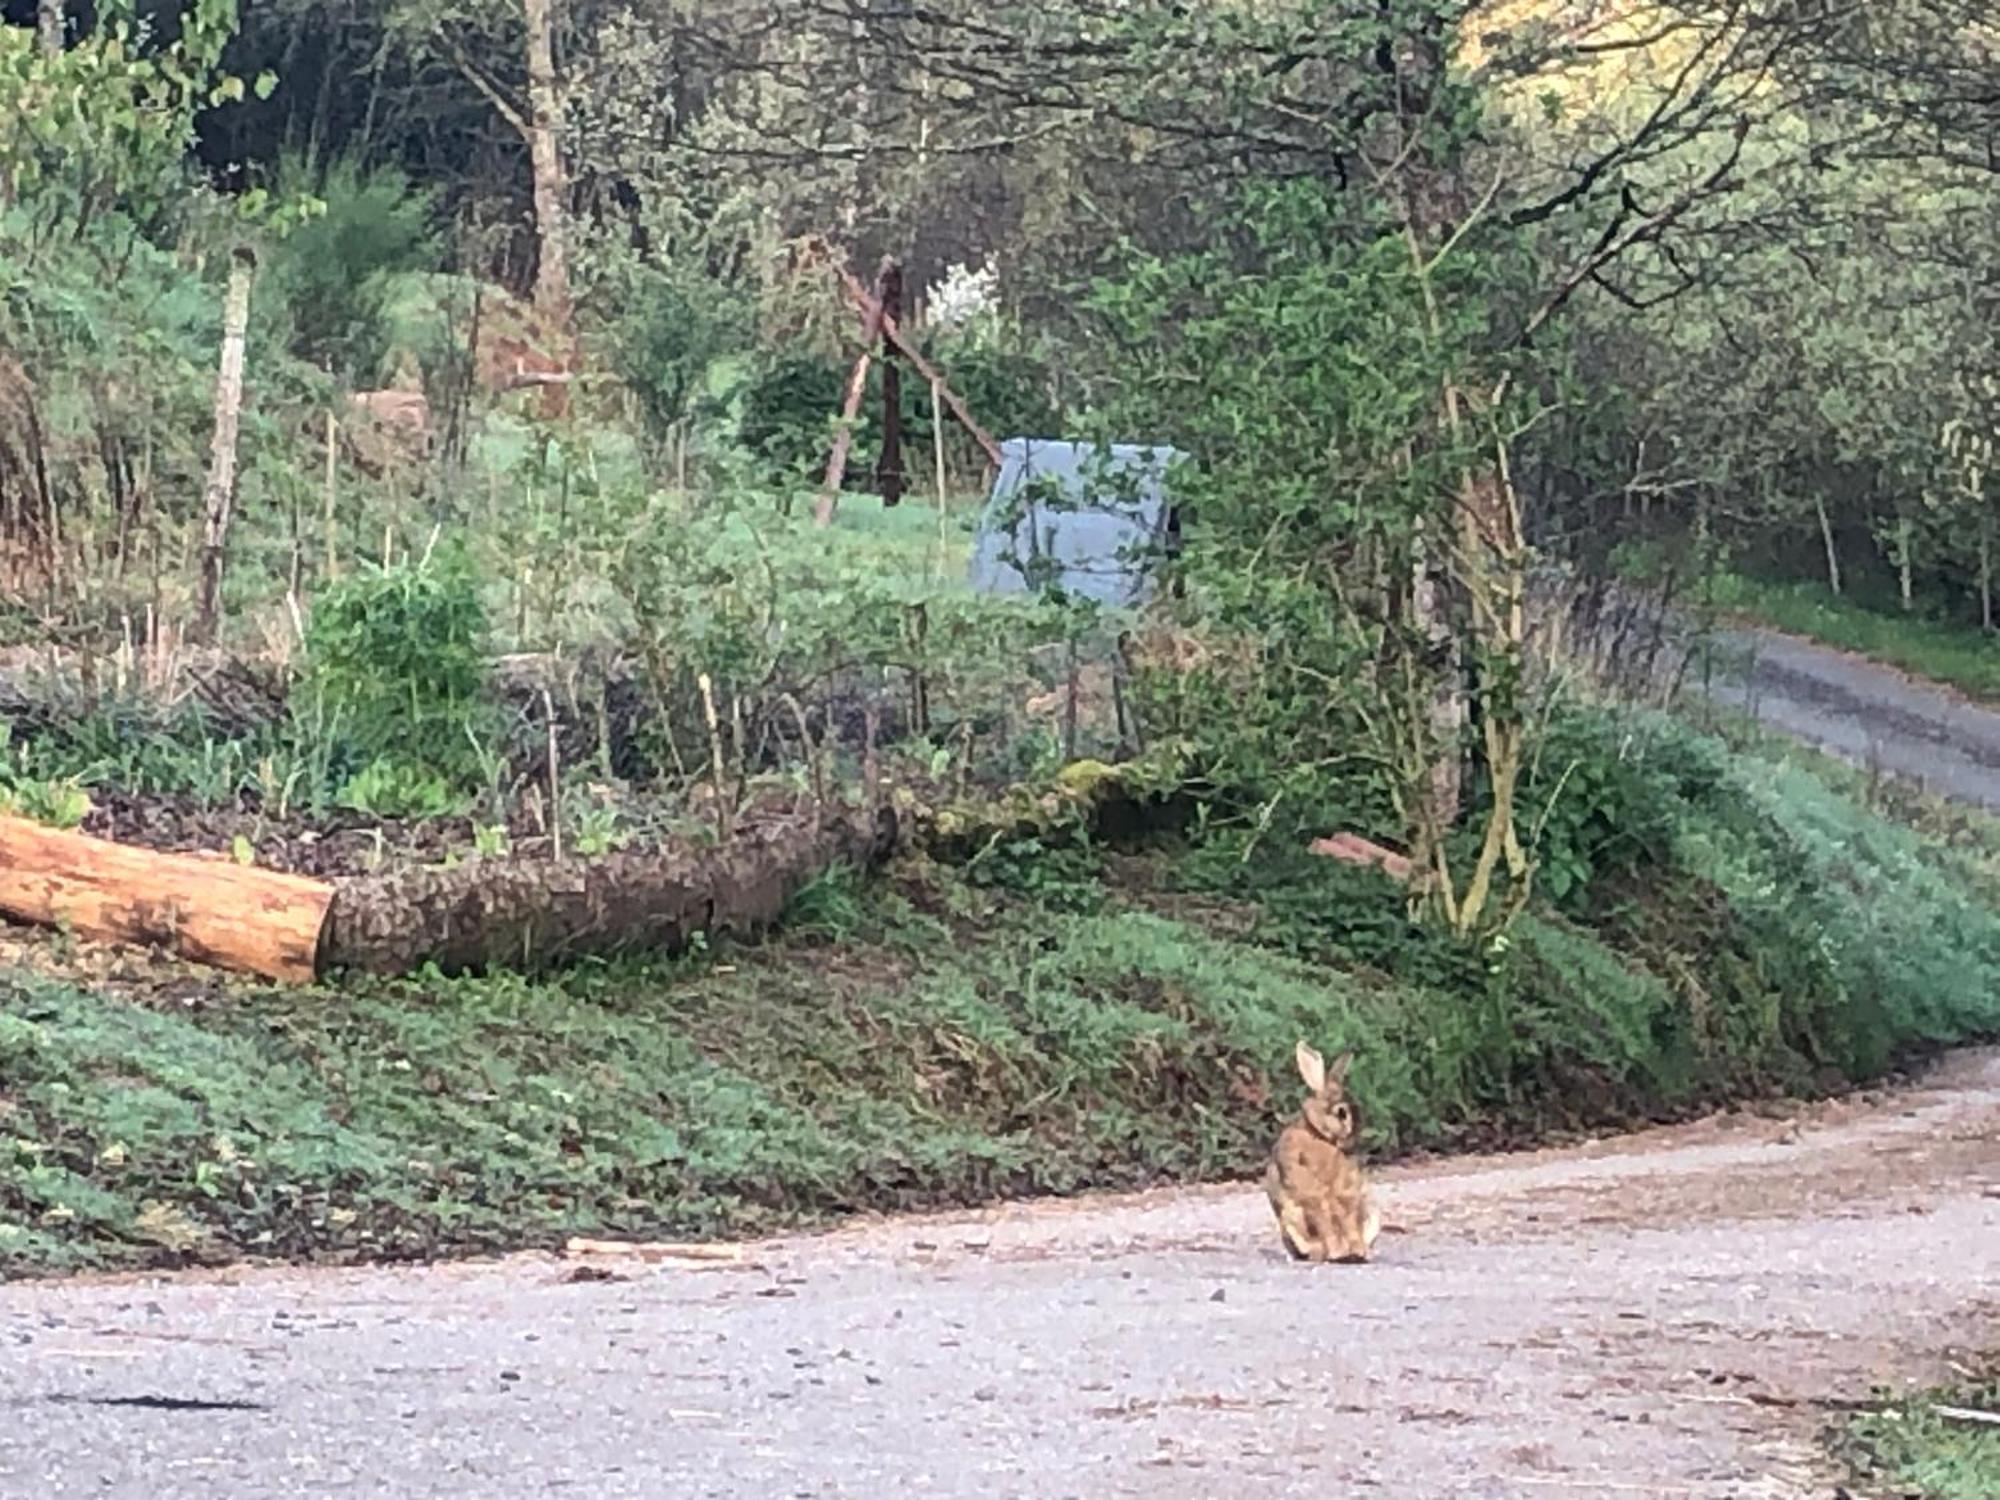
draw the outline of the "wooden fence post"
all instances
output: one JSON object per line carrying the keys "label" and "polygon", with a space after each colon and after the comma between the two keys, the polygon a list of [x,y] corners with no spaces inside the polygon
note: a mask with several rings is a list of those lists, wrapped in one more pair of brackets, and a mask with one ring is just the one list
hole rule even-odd
{"label": "wooden fence post", "polygon": [[236,478],[248,318],[256,255],[247,245],[233,250],[225,304],[219,369],[216,383],[210,466],[204,493],[204,530],[195,636],[203,644],[213,643],[216,633]]}

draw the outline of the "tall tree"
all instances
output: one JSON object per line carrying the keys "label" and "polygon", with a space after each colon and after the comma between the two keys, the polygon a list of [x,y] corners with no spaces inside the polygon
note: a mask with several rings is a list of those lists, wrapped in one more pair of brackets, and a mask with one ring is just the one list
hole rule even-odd
{"label": "tall tree", "polygon": [[569,337],[572,311],[568,222],[572,177],[565,154],[564,129],[567,90],[559,62],[563,29],[562,0],[392,0],[391,29],[415,54],[445,59],[492,107],[524,144],[529,162],[536,242],[535,302],[556,337]]}

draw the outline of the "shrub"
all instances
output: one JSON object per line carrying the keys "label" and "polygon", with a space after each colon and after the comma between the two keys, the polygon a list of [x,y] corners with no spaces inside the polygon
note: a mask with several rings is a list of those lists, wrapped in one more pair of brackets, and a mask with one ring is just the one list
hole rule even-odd
{"label": "shrub", "polygon": [[617,289],[618,303],[609,323],[611,357],[618,375],[636,397],[649,436],[657,443],[692,412],[703,378],[711,362],[723,352],[737,320],[728,293],[719,284],[705,280],[697,282],[654,268],[640,268],[627,275]]}
{"label": "shrub", "polygon": [[[442,549],[426,558],[389,567],[372,566],[329,587],[316,602],[307,634],[309,666],[304,693],[332,722],[365,762],[396,767],[375,772],[370,781],[371,795],[422,786],[425,773],[467,788],[480,773],[489,724],[483,651],[486,623],[474,573],[461,552]],[[412,793],[420,804],[433,800],[430,791]]]}
{"label": "shrub", "polygon": [[285,309],[291,324],[290,346],[299,357],[329,368],[351,382],[367,384],[379,376],[390,342],[388,320],[391,280],[397,273],[428,268],[438,255],[430,200],[393,167],[368,168],[349,158],[330,164],[316,181],[300,157],[288,154],[280,168],[280,187],[289,194],[316,194],[325,211],[301,223],[270,249],[263,278],[265,297]]}

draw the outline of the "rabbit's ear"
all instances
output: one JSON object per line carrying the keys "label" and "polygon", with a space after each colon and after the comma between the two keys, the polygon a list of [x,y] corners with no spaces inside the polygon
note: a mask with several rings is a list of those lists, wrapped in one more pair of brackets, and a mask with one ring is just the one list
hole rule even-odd
{"label": "rabbit's ear", "polygon": [[1326,1079],[1326,1068],[1321,1055],[1301,1039],[1296,1046],[1296,1061],[1300,1074],[1308,1089],[1316,1094],[1323,1089]]}
{"label": "rabbit's ear", "polygon": [[1340,1054],[1326,1070],[1326,1075],[1333,1084],[1343,1083],[1353,1060],[1354,1054],[1351,1049]]}

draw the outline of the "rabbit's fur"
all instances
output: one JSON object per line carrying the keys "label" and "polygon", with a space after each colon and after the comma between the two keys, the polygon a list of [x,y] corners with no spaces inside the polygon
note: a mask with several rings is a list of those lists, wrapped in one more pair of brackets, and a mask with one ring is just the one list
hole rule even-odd
{"label": "rabbit's fur", "polygon": [[1353,1053],[1342,1053],[1330,1066],[1302,1040],[1296,1048],[1296,1063],[1309,1092],[1299,1117],[1277,1137],[1266,1174],[1266,1190],[1286,1247],[1294,1258],[1312,1261],[1366,1261],[1380,1227],[1379,1215],[1371,1203],[1361,1168],[1350,1152],[1361,1126],[1358,1111],[1343,1089]]}

